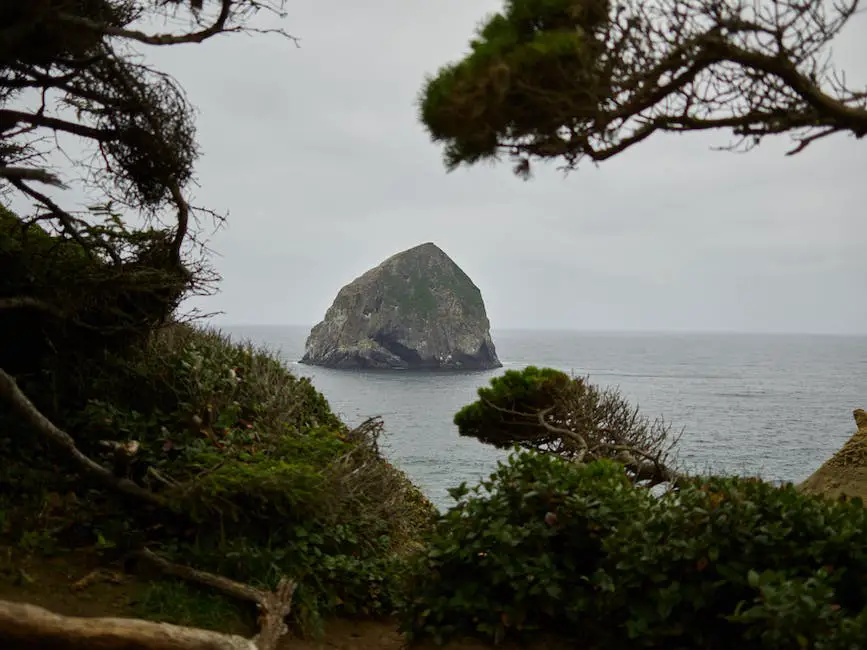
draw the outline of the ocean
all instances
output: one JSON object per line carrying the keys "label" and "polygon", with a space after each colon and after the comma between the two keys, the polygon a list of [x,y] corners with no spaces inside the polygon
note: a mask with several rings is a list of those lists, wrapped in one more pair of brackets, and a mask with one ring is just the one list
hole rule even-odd
{"label": "ocean", "polygon": [[686,468],[732,474],[746,474],[774,481],[800,481],[806,478],[845,442],[855,429],[852,409],[867,406],[867,337],[804,335],[705,334],[650,334],[496,330],[491,333],[504,368],[487,372],[443,373],[337,371],[299,364],[309,328],[294,326],[224,326],[219,329],[238,341],[247,340],[279,353],[296,374],[309,377],[347,424],[357,424],[370,416],[380,415],[386,424],[382,448],[392,462],[403,469],[438,507],[447,508],[452,502],[446,490],[465,481],[472,485],[488,475],[507,453],[459,436],[451,420],[458,409],[476,398],[476,389],[507,369],[518,369],[531,365],[551,367],[590,378],[595,384],[613,386],[651,418],[660,416],[683,432],[677,460]]}

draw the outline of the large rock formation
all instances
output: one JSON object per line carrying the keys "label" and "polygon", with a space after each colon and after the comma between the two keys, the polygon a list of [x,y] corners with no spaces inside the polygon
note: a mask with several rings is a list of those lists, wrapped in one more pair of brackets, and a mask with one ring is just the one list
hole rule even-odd
{"label": "large rock formation", "polygon": [[334,368],[431,369],[488,369],[501,367],[490,335],[488,318],[480,291],[463,271],[440,249],[432,243],[425,243],[391,257],[341,289],[322,321],[313,328],[307,340],[303,363]]}
{"label": "large rock formation", "polygon": [[830,498],[850,498],[859,497],[867,503],[867,413],[862,409],[855,409],[853,413],[857,428],[856,433],[844,444],[842,448],[823,464],[818,470],[799,486],[801,490],[826,496]]}

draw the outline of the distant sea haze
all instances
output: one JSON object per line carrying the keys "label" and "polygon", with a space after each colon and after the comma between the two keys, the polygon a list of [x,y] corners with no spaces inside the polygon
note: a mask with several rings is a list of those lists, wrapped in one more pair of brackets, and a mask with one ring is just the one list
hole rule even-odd
{"label": "distant sea haze", "polygon": [[452,504],[446,490],[465,481],[472,485],[487,475],[507,453],[459,436],[451,420],[458,409],[475,399],[477,389],[502,372],[531,365],[553,367],[581,376],[589,375],[594,384],[616,386],[649,417],[662,416],[678,430],[683,429],[678,458],[687,468],[760,476],[768,480],[798,482],[806,478],[854,433],[853,408],[867,408],[867,337],[751,334],[646,334],[495,330],[492,335],[504,368],[485,372],[451,373],[337,371],[298,364],[309,328],[296,326],[220,326],[224,334],[278,351],[296,374],[309,376],[340,416],[351,426],[374,414],[383,417],[386,429],[383,448],[392,462],[403,468],[441,509]]}

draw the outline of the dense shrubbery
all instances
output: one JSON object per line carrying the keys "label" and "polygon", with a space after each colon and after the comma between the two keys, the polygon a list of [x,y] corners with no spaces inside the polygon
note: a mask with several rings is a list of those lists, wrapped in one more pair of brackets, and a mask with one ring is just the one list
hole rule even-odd
{"label": "dense shrubbery", "polygon": [[382,424],[375,419],[351,431],[334,416],[325,400],[306,379],[297,379],[275,358],[251,347],[232,344],[221,335],[175,325],[156,332],[146,347],[125,358],[103,358],[90,369],[89,401],[86,409],[66,412],[59,423],[70,431],[82,450],[109,465],[113,455],[99,441],[138,442],[139,448],[126,469],[130,478],[170,500],[174,513],[132,504],[112,493],[90,491],[79,475],[66,471],[62,456],[33,442],[29,431],[16,430],[3,441],[3,458],[24,461],[5,465],[0,480],[8,497],[48,497],[54,507],[40,509],[40,521],[34,522],[35,509],[20,509],[7,520],[7,534],[19,540],[35,530],[50,531],[55,545],[78,546],[96,543],[118,555],[143,544],[175,561],[251,583],[273,586],[282,574],[296,577],[300,582],[294,610],[297,622],[314,624],[322,614],[335,612],[381,614],[391,611],[391,562],[413,546],[432,514],[430,505],[402,474],[380,456],[376,442]]}
{"label": "dense shrubbery", "polygon": [[790,486],[780,488],[755,480],[724,478],[686,480],[680,489],[658,497],[631,484],[620,465],[603,459],[583,466],[549,455],[523,452],[513,456],[479,487],[454,491],[458,503],[442,516],[426,550],[415,557],[408,579],[409,595],[400,612],[404,628],[414,639],[469,635],[498,640],[544,633],[578,641],[585,647],[730,648],[813,648],[850,650],[866,631],[867,515],[860,502],[840,503],[802,495]]}

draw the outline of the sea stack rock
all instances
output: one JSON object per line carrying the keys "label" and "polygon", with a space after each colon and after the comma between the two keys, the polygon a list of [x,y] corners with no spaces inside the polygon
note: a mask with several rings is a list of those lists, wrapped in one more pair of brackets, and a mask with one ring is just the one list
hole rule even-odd
{"label": "sea stack rock", "polygon": [[368,369],[481,370],[501,367],[489,331],[490,327],[481,293],[471,280],[442,250],[432,243],[425,243],[392,256],[341,289],[322,321],[313,328],[307,340],[302,363],[340,369]]}

